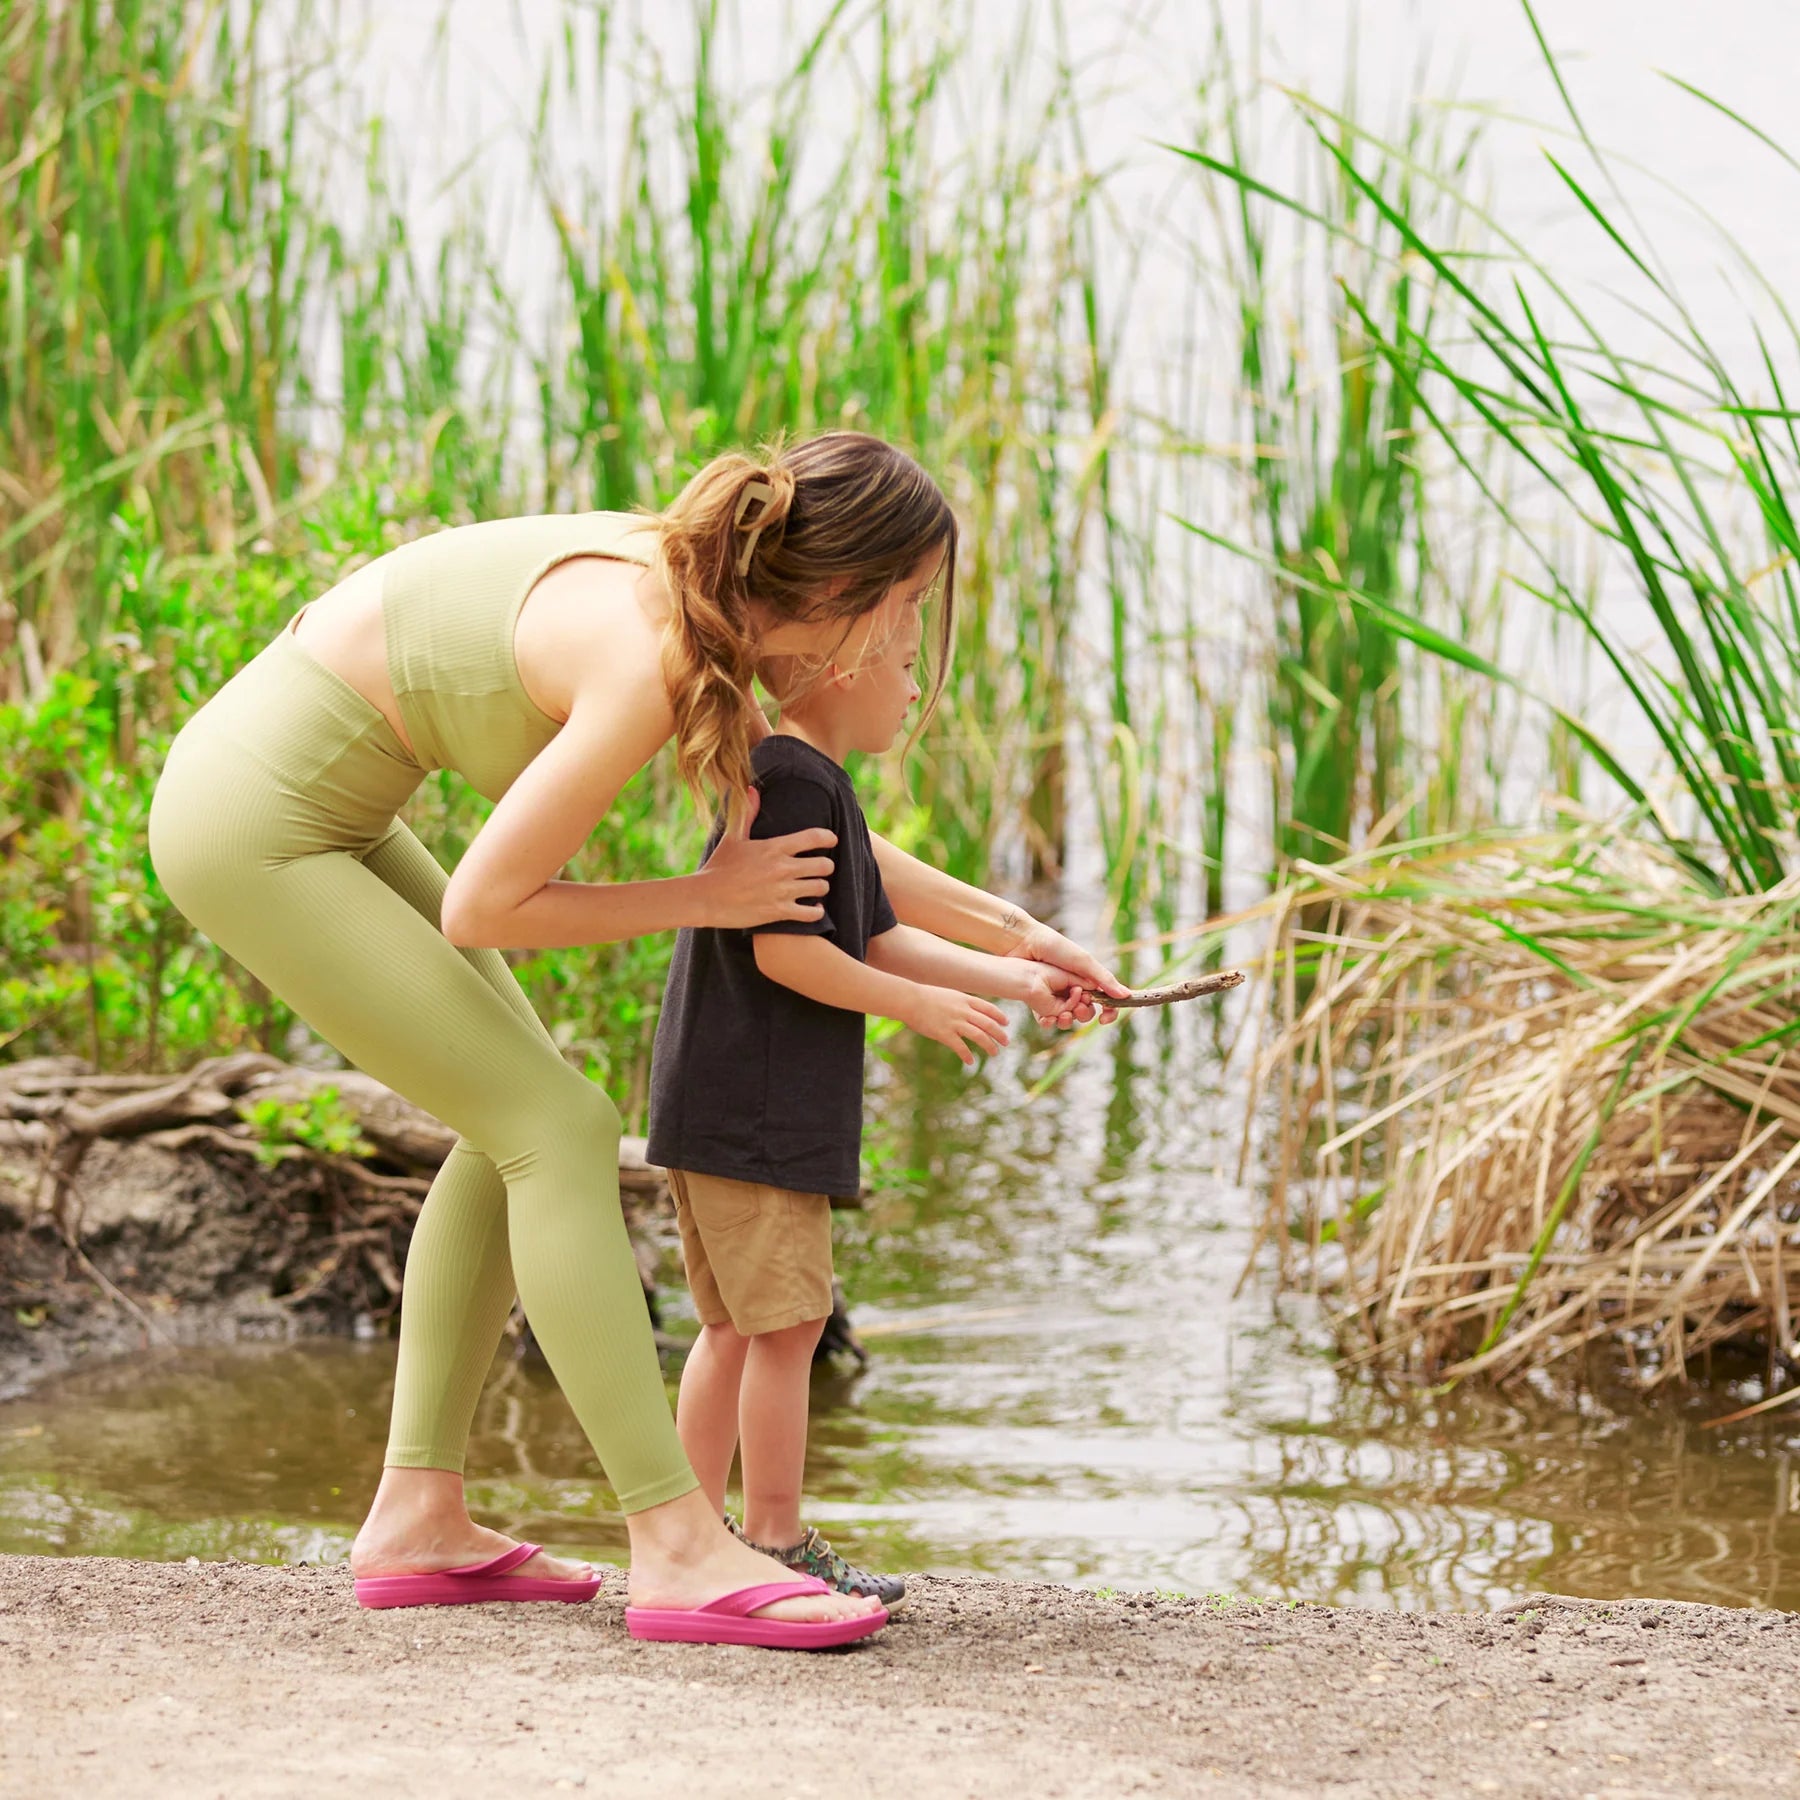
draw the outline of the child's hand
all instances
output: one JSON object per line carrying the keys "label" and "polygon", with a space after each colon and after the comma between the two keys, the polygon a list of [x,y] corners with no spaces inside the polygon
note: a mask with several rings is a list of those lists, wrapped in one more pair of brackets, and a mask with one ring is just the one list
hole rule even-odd
{"label": "child's hand", "polygon": [[1011,997],[1024,1001],[1040,1025],[1054,1029],[1058,1024],[1060,1015],[1068,1014],[1072,1023],[1074,1006],[1084,996],[1081,981],[1066,969],[1046,963],[1010,958],[1017,990]]}
{"label": "child's hand", "polygon": [[1049,927],[1033,919],[1004,952],[1005,957],[1023,960],[1033,969],[1033,991],[1022,995],[1041,1025],[1065,1030],[1097,1018],[1102,1025],[1116,1021],[1116,1009],[1095,1005],[1088,997],[1089,992],[1122,997],[1131,991],[1086,951]]}
{"label": "child's hand", "polygon": [[987,1055],[994,1055],[1009,1042],[1004,1013],[989,1001],[949,988],[919,984],[916,990],[917,995],[900,1021],[909,1028],[954,1050],[965,1066],[972,1066],[977,1058],[969,1043]]}

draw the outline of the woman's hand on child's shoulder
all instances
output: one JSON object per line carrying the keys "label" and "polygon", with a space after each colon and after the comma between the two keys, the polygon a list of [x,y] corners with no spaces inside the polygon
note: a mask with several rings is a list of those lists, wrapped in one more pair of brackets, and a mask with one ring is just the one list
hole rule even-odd
{"label": "woman's hand on child's shoulder", "polygon": [[780,836],[753,838],[749,830],[760,808],[760,790],[750,788],[736,830],[727,830],[698,874],[707,897],[706,922],[716,928],[746,928],[785,920],[818,921],[823,911],[822,899],[830,892],[836,835],[826,827],[813,827]]}
{"label": "woman's hand on child's shoulder", "polygon": [[1009,1042],[1005,1014],[992,1002],[949,988],[915,983],[916,993],[901,1020],[910,1030],[951,1047],[966,1067],[975,1064],[976,1051],[993,1056]]}

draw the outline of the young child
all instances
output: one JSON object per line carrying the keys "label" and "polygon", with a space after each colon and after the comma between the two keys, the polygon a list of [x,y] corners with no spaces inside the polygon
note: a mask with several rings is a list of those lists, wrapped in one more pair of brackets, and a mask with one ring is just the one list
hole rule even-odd
{"label": "young child", "polygon": [[890,1608],[904,1595],[904,1580],[854,1569],[800,1518],[811,1358],[832,1305],[830,1197],[859,1192],[865,1014],[888,1017],[953,1048],[966,1065],[1009,1041],[1001,1009],[962,990],[1028,1000],[1032,991],[1029,964],[965,948],[895,921],[844,759],[852,751],[878,755],[891,747],[920,691],[913,674],[920,638],[920,606],[891,602],[859,623],[828,666],[802,670],[779,658],[758,671],[781,705],[779,724],[751,756],[760,804],[748,830],[756,838],[827,826],[837,837],[820,917],[742,929],[681,930],[654,1045],[649,1159],[669,1170],[688,1281],[702,1329],[683,1370],[676,1425],[708,1500],[721,1511],[734,1451],[742,1440],[743,1537],[767,1554],[848,1594],[875,1594]]}

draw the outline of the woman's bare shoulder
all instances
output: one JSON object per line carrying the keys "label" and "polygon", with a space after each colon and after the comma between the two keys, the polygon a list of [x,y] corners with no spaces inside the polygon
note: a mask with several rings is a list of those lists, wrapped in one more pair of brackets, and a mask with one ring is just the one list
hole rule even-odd
{"label": "woman's bare shoulder", "polygon": [[654,571],[636,563],[584,555],[559,564],[535,584],[518,617],[513,646],[520,676],[532,700],[553,718],[567,719],[577,703],[629,703],[634,714],[650,703],[666,711],[673,730],[662,666],[662,642],[669,609],[668,597]]}

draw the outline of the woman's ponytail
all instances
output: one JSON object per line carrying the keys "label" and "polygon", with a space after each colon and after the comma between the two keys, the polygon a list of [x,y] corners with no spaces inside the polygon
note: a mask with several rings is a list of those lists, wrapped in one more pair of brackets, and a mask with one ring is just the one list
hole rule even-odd
{"label": "woman's ponytail", "polygon": [[674,712],[677,773],[701,805],[710,794],[736,801],[750,784],[750,696],[757,638],[749,604],[756,558],[779,543],[795,493],[792,473],[736,453],[714,458],[687,485],[661,519],[661,572],[673,603],[664,644],[664,673]]}

